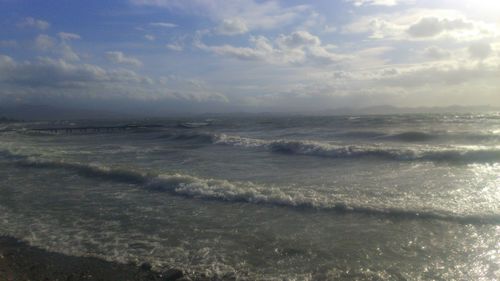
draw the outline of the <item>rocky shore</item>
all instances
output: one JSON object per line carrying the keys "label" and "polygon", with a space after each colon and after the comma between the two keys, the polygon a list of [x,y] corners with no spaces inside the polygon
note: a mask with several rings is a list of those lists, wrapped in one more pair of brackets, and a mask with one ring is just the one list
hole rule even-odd
{"label": "rocky shore", "polygon": [[164,272],[157,272],[153,271],[148,263],[144,263],[140,265],[130,264],[123,264],[105,261],[97,258],[87,257],[79,257],[69,256],[62,254],[50,252],[31,246],[12,237],[0,236],[0,281],[81,281],[85,280],[106,281],[140,281],[144,280],[153,281],[185,281],[190,280],[194,281],[209,280],[215,280],[212,278],[199,277],[192,279],[185,275],[181,270],[175,269],[171,269]]}

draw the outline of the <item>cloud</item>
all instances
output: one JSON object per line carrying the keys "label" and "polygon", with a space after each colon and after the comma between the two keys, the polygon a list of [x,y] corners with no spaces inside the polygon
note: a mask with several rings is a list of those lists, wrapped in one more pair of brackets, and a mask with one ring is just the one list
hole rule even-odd
{"label": "cloud", "polygon": [[490,44],[485,42],[473,42],[468,48],[469,55],[474,59],[478,59],[480,60],[484,59],[488,57],[492,54],[492,48]]}
{"label": "cloud", "polygon": [[150,25],[155,27],[170,28],[174,28],[178,26],[178,25],[172,23],[166,22],[154,22],[150,23]]}
{"label": "cloud", "polygon": [[266,52],[262,50],[256,48],[244,47],[236,47],[226,44],[225,45],[215,46],[206,46],[204,49],[212,52],[219,55],[235,57],[236,58],[246,60],[264,60],[266,57]]}
{"label": "cloud", "polygon": [[199,41],[195,43],[195,47],[223,56],[228,56],[242,60],[259,61],[264,61],[273,64],[293,64],[297,65],[310,64],[327,64],[336,63],[346,59],[347,56],[337,54],[332,52],[325,46],[321,44],[321,40],[316,36],[306,31],[296,31],[289,34],[282,34],[271,40],[264,36],[250,36],[250,47],[239,47],[227,44],[219,45],[207,45]]}
{"label": "cloud", "polygon": [[390,17],[382,16],[366,16],[357,18],[350,23],[342,27],[341,32],[347,34],[368,33],[370,39],[394,38],[398,38],[403,32],[405,26],[393,21],[395,19]]}
{"label": "cloud", "polygon": [[407,30],[408,34],[414,37],[433,37],[442,33],[442,32],[455,30],[466,29],[471,29],[475,27],[472,23],[464,21],[463,19],[457,19],[451,20],[445,19],[441,19],[434,17],[427,17],[420,20],[420,21],[410,26]]}
{"label": "cloud", "polygon": [[329,33],[333,33],[338,31],[339,30],[338,26],[332,25],[325,25],[323,31],[324,32]]}
{"label": "cloud", "polygon": [[34,61],[28,61],[18,62],[6,55],[0,55],[0,100],[25,100],[23,101],[46,99],[61,101],[73,99],[96,100],[109,100],[120,101],[120,103],[140,100],[147,101],[183,101],[185,107],[189,102],[200,103],[212,102],[225,103],[229,101],[226,96],[214,90],[202,80],[181,78],[173,76],[157,81],[127,69],[106,69],[96,65],[81,63],[71,63],[62,59],[40,58]]}
{"label": "cloud", "polygon": [[402,3],[411,3],[415,1],[409,0],[346,0],[356,6],[366,6],[364,5],[373,6],[395,6]]}
{"label": "cloud", "polygon": [[27,17],[23,19],[18,23],[18,27],[25,28],[33,28],[41,30],[45,30],[49,28],[50,26],[50,24],[46,21],[38,19],[36,19],[32,17]]}
{"label": "cloud", "polygon": [[54,39],[47,35],[43,34],[39,35],[35,38],[35,46],[36,48],[44,51],[48,50],[54,46],[55,44],[55,43]]}
{"label": "cloud", "polygon": [[500,73],[500,66],[498,62],[492,64],[460,63],[456,61],[444,61],[442,62],[435,62],[406,66],[402,65],[398,66],[384,66],[378,69],[355,72],[350,73],[347,77],[363,86],[379,87],[384,86],[396,87],[410,92],[420,88],[431,89],[437,93],[444,90],[450,86],[466,86],[473,89],[477,83],[484,83],[484,81],[491,81],[493,86],[499,84],[496,78]]}
{"label": "cloud", "polygon": [[211,88],[204,80],[194,78],[190,78],[182,77],[175,75],[171,75],[167,76],[164,76],[159,79],[160,84],[169,88],[169,91],[174,98],[180,100],[186,100],[200,102],[214,101],[217,102],[228,103],[229,99],[223,94],[213,90]]}
{"label": "cloud", "polygon": [[61,40],[65,40],[68,41],[73,40],[77,40],[81,39],[81,36],[77,34],[74,33],[60,32],[59,31],[58,35]]}
{"label": "cloud", "polygon": [[248,28],[244,20],[243,20],[239,18],[236,18],[232,19],[225,19],[217,29],[216,28],[217,33],[224,35],[232,35],[243,34],[247,32],[248,32]]}
{"label": "cloud", "polygon": [[270,106],[287,110],[293,109],[302,110],[344,106],[365,106],[385,104],[408,106],[441,106],[450,105],[450,100],[455,104],[466,104],[473,105],[484,104],[485,99],[493,104],[499,104],[498,94],[500,69],[500,64],[461,64],[450,62],[420,64],[411,66],[385,66],[374,69],[356,70],[321,71],[317,73],[312,72],[307,79],[296,78],[287,84],[264,94],[251,96],[249,101],[259,107]]}
{"label": "cloud", "polygon": [[455,62],[445,62],[443,63],[436,63],[407,67],[401,67],[393,69],[385,74],[381,71],[368,77],[365,81],[360,83],[367,87],[380,91],[384,90],[388,93],[392,92],[396,94],[401,92],[399,99],[414,105],[449,105],[451,100],[456,104],[484,104],[484,100],[488,100],[492,103],[498,103],[497,90],[500,84],[497,78],[500,73],[500,69],[498,64],[459,64]]}
{"label": "cloud", "polygon": [[79,55],[67,44],[66,43],[62,43],[59,48],[60,50],[61,55],[64,60],[73,61],[79,61],[80,59]]}
{"label": "cloud", "polygon": [[435,60],[439,60],[446,59],[450,57],[450,52],[439,47],[435,46],[431,46],[431,47],[426,48],[423,53],[425,56],[431,59]]}
{"label": "cloud", "polygon": [[183,50],[183,46],[178,42],[174,42],[174,43],[167,44],[166,46],[169,50],[176,51],[181,51]]}
{"label": "cloud", "polygon": [[41,34],[36,37],[34,41],[34,45],[36,49],[56,55],[68,61],[76,61],[81,60],[79,56],[71,47],[68,43],[72,40],[81,38],[77,34],[60,32],[58,35],[60,37],[60,41],[56,40],[56,39],[44,34]]}
{"label": "cloud", "polygon": [[13,67],[15,65],[15,61],[10,57],[5,55],[0,55],[0,69]]}
{"label": "cloud", "polygon": [[306,31],[296,31],[292,33],[287,35],[283,35],[283,34],[278,37],[277,42],[280,45],[285,47],[286,48],[300,48],[309,45],[316,46],[321,44],[320,38]]}
{"label": "cloud", "polygon": [[227,44],[219,45],[207,45],[202,42],[200,37],[195,39],[194,46],[200,49],[217,54],[217,55],[233,57],[238,59],[245,60],[260,60],[264,61],[267,58],[271,58],[271,53],[274,51],[268,39],[262,36],[257,37],[251,37],[250,42],[254,45],[251,47],[238,47]]}
{"label": "cloud", "polygon": [[488,38],[493,38],[497,37],[499,33],[497,27],[494,25],[475,20],[469,19],[463,14],[455,10],[425,9],[407,9],[409,10],[365,16],[356,18],[350,23],[342,27],[341,32],[345,34],[356,34],[367,33],[370,39],[382,39],[414,41],[435,40],[445,38],[451,38],[457,41],[473,41]]}
{"label": "cloud", "polygon": [[[61,26],[59,30],[47,30],[39,20],[32,18],[19,23],[19,27],[34,28],[25,34],[14,25],[10,36],[0,41],[0,48],[19,47],[32,43],[32,48],[1,49],[13,57],[1,57],[0,94],[45,95],[52,97],[78,95],[104,98],[110,96],[145,99],[167,98],[184,102],[222,101],[238,106],[245,102],[262,105],[269,103],[286,110],[286,106],[320,108],[340,102],[388,102],[398,105],[411,100],[429,104],[436,100],[460,103],[469,99],[458,94],[477,93],[482,99],[499,88],[500,34],[497,22],[456,5],[447,9],[439,9],[447,5],[426,1],[414,6],[407,5],[418,1],[396,0],[346,0],[333,4],[327,1],[237,0],[129,0],[132,11],[121,11],[119,17],[127,17],[130,29],[138,26],[128,42],[112,42],[115,38],[93,38],[90,45],[80,41],[80,31]],[[142,58],[164,67],[132,68],[143,65]],[[101,25],[105,34],[113,34],[113,26]],[[100,49],[102,64],[94,64],[98,59]],[[494,102],[499,105],[498,91]],[[26,41],[26,36],[32,36],[32,41]],[[332,12],[327,7],[338,9]],[[65,30],[77,33],[59,32]],[[151,72],[152,78],[145,75]]]}
{"label": "cloud", "polygon": [[[182,12],[199,16],[206,17],[217,23],[219,27],[224,29],[224,24],[230,30],[232,28],[239,31],[243,30],[242,21],[248,30],[261,29],[271,29],[290,24],[300,18],[305,16],[305,12],[309,11],[310,7],[306,5],[300,5],[289,7],[282,7],[278,1],[266,1],[244,0],[235,1],[215,0],[194,0],[190,1],[178,0],[129,0],[133,5],[143,6],[158,7]],[[234,19],[239,19],[235,23]]]}
{"label": "cloud", "polygon": [[[146,88],[151,79],[139,75],[133,72],[125,70],[107,70],[96,65],[86,64],[78,64],[70,63],[62,59],[40,58],[34,61],[29,61],[17,62],[10,57],[0,55],[0,99],[9,99],[29,101],[32,100],[49,99],[62,100],[66,99],[83,98],[87,99],[91,98],[106,99],[114,97],[130,98],[134,98],[138,99],[142,98],[140,89]],[[131,90],[138,91],[132,94]]]}
{"label": "cloud", "polygon": [[112,62],[118,64],[123,64],[135,66],[137,67],[142,66],[142,62],[136,58],[126,56],[123,52],[117,51],[110,51],[106,53],[106,55],[107,59]]}
{"label": "cloud", "polygon": [[48,58],[40,58],[34,62],[27,61],[27,62],[18,63],[8,56],[0,56],[0,70],[1,76],[0,81],[17,85],[21,87],[48,86],[54,87],[66,85],[76,85],[80,82],[91,82],[104,81],[109,79],[105,70],[99,67],[91,65],[75,65],[68,63],[63,60],[56,60]]}

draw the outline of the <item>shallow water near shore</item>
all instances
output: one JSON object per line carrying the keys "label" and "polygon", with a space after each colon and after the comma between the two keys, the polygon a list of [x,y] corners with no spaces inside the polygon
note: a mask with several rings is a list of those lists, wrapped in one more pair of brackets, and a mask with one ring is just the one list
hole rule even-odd
{"label": "shallow water near shore", "polygon": [[205,126],[179,126],[180,120],[154,120],[155,127],[141,126],[153,121],[138,123],[126,130],[53,132],[30,130],[37,128],[76,128],[84,126],[121,126],[125,122],[25,123],[8,125],[0,135],[0,234],[10,235],[46,249],[72,255],[94,256],[117,262],[149,261],[155,269],[181,268],[192,274],[203,272],[212,276],[235,275],[238,279],[287,280],[492,280],[500,276],[500,116],[496,114],[358,116],[342,117],[267,117],[221,118],[212,120]]}

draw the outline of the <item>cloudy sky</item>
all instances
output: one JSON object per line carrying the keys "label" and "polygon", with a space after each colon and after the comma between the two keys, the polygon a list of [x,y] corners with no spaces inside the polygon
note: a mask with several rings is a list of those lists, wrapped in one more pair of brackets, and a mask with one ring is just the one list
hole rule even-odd
{"label": "cloudy sky", "polygon": [[350,106],[357,107],[387,104],[401,106],[500,105],[500,0],[321,0],[315,1],[279,0],[108,0],[67,1],[43,0],[0,0],[0,103],[8,105],[17,103],[76,106],[101,109],[161,112],[304,111]]}

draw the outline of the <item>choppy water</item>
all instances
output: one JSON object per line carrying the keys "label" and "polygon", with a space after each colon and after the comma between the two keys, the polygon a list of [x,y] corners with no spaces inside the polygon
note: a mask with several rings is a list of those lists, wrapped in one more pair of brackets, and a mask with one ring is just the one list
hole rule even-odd
{"label": "choppy water", "polygon": [[35,128],[122,125],[126,122],[67,122],[0,124],[0,234],[12,235],[44,248],[74,255],[89,255],[122,262],[135,261],[150,261],[157,270],[178,266],[195,274],[204,273],[215,276],[232,276],[244,280],[490,280],[500,277],[500,114],[434,115],[355,116],[347,117],[275,117],[217,118],[208,126],[185,128],[178,125],[186,120],[157,120],[137,123],[160,125],[153,127],[130,127],[126,130],[40,132],[29,130]]}

